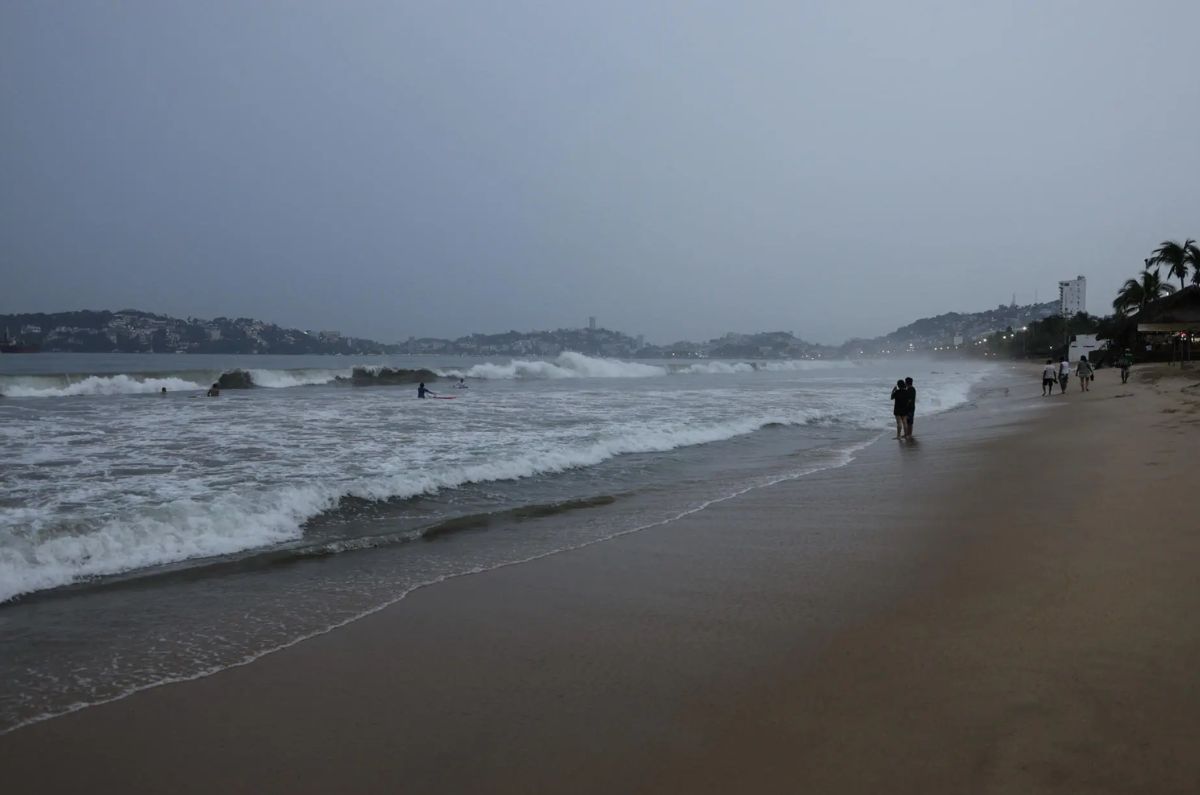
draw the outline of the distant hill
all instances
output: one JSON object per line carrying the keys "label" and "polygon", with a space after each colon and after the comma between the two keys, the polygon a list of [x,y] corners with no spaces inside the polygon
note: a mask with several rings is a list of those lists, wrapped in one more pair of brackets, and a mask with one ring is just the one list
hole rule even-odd
{"label": "distant hill", "polygon": [[346,336],[330,331],[303,331],[247,318],[182,319],[135,310],[105,311],[85,311],[0,315],[0,326],[26,346],[33,346],[49,352],[122,352],[268,354],[358,354],[398,352],[400,347]]}
{"label": "distant hill", "polygon": [[954,345],[957,337],[966,342],[993,332],[1019,328],[1058,313],[1060,304],[1057,300],[1040,304],[1000,306],[994,309],[971,313],[952,312],[917,320],[882,337],[848,340],[840,349],[847,355],[871,355],[886,351],[896,353],[909,350],[919,351]]}
{"label": "distant hill", "polygon": [[344,336],[337,332],[291,329],[249,318],[181,319],[137,310],[68,312],[0,315],[0,332],[7,331],[22,347],[35,347],[48,352],[124,352],[264,354],[360,354],[394,353],[487,356],[555,356],[564,351],[619,358],[720,358],[787,359],[868,356],[923,351],[955,345],[955,340],[968,341],[1011,327],[1015,329],[1057,313],[1058,302],[1020,306],[1003,306],[977,313],[947,313],[915,321],[887,335],[869,339],[853,339],[837,347],[809,343],[785,331],[728,334],[705,342],[682,341],[662,346],[645,343],[642,338],[603,328],[566,329],[467,335],[456,339],[412,338],[397,345]]}

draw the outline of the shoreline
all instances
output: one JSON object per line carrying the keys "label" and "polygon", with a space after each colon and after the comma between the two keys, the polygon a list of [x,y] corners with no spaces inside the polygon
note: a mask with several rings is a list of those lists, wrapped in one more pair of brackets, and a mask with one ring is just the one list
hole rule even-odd
{"label": "shoreline", "polygon": [[[1004,473],[1005,486],[962,496],[960,486],[976,472],[998,477],[992,454],[1021,452],[1113,412],[1115,372],[1101,373],[1092,393],[1069,393],[1061,403],[1079,405],[1070,418],[1023,397],[985,396],[976,405],[919,421],[915,446],[879,439],[851,467],[825,471],[735,498],[678,523],[420,589],[368,617],[245,665],[197,680],[144,690],[120,700],[37,723],[0,736],[0,763],[21,786],[63,792],[79,785],[144,792],[165,786],[184,791],[322,791],[338,785],[348,791],[553,791],[562,790],[721,791],[754,780],[756,789],[793,792],[802,775],[832,791],[852,791],[869,769],[870,755],[822,754],[826,768],[804,753],[807,743],[780,748],[781,737],[827,740],[811,713],[854,736],[873,726],[888,743],[899,739],[863,712],[839,714],[851,698],[815,701],[805,682],[816,676],[830,694],[849,696],[863,685],[829,660],[850,650],[859,655],[847,669],[861,673],[898,647],[871,647],[889,633],[880,616],[906,621],[945,602],[947,591],[972,596],[979,582],[955,583],[955,567],[971,562],[1021,510],[1012,495],[1071,473]],[[898,699],[897,682],[873,670],[877,710]],[[1137,417],[1156,419],[1161,395],[1133,393]],[[1185,445],[1176,433],[1142,435],[1134,458],[1147,443]],[[72,763],[42,771],[33,760],[50,751]],[[804,704],[803,719],[780,706]],[[918,676],[908,689],[938,685]],[[1081,443],[1064,452],[1067,467]],[[947,618],[937,625],[963,630]]]}
{"label": "shoreline", "polygon": [[[539,551],[480,568],[441,574],[432,580],[417,581],[361,609],[343,613],[329,623],[311,623],[299,633],[253,649],[246,649],[201,669],[194,666],[173,672],[163,671],[151,682],[137,682],[70,700],[60,698],[35,713],[26,709],[23,714],[3,714],[0,736],[24,727],[99,705],[115,702],[141,691],[200,679],[233,667],[242,666],[340,628],[394,605],[418,590],[461,576],[478,574],[492,568],[521,564],[678,521],[710,506],[780,482],[805,477],[817,471],[845,466],[864,448],[888,434],[884,431],[862,429],[851,432],[846,442],[802,449],[818,453],[816,462],[802,465],[783,451],[791,449],[776,444],[774,471],[762,470],[768,481],[758,477],[740,483],[730,482],[717,493],[691,493],[686,501],[676,501],[679,513],[646,517],[635,524],[580,543],[576,538],[547,551]],[[241,568],[254,559],[254,553],[247,553],[233,561],[215,560],[200,566],[190,566],[185,562],[107,576],[96,582],[75,583],[24,595],[18,608],[41,603],[52,604],[61,597],[72,599],[89,593],[104,594],[163,582],[169,585],[178,578],[202,575],[207,565],[216,570],[227,565]],[[982,382],[998,377],[994,367],[989,374],[970,373],[958,399],[963,401],[939,414],[963,408]],[[710,459],[723,455],[720,450],[700,445],[689,448]],[[289,553],[267,550],[262,557],[274,561]],[[36,660],[29,660],[28,666],[36,667]],[[735,437],[717,442],[733,442]],[[427,529],[418,527],[423,536]]]}
{"label": "shoreline", "polygon": [[[143,692],[196,681],[219,675],[228,670],[252,665],[263,659],[312,640],[338,631],[400,604],[417,593],[462,578],[475,576],[515,566],[521,566],[558,555],[565,554],[672,524],[725,502],[738,499],[752,492],[828,470],[837,469],[850,465],[860,451],[878,442],[883,437],[878,435],[835,452],[846,460],[801,472],[781,475],[777,479],[741,488],[729,494],[718,496],[671,516],[595,538],[574,545],[537,553],[531,556],[492,565],[484,569],[473,569],[446,575],[438,579],[421,583],[386,601],[335,623],[282,644],[261,650],[244,659],[192,674],[168,678],[153,684],[137,687],[114,696],[73,705],[63,710],[41,714],[10,726],[0,728],[0,737],[24,728],[93,708],[119,702]],[[60,593],[31,593],[33,599],[56,599]],[[56,590],[65,592],[77,586],[68,584]],[[118,588],[124,582],[113,582]]]}

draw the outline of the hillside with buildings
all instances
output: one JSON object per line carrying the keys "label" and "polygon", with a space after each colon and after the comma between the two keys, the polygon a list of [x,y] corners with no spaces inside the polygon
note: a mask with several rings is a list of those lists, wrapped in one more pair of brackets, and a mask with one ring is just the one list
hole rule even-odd
{"label": "hillside with buildings", "polygon": [[664,345],[648,344],[644,338],[596,326],[593,317],[586,328],[472,334],[453,339],[425,337],[390,344],[342,335],[338,332],[292,329],[249,318],[181,319],[137,310],[72,312],[0,315],[0,328],[13,348],[51,352],[121,352],[275,354],[396,354],[468,356],[551,357],[567,351],[612,358],[690,358],[805,359],[891,355],[956,349],[993,332],[1016,329],[1065,311],[1070,318],[1085,302],[1083,278],[1060,284],[1061,300],[1021,306],[1013,304],[973,313],[951,312],[914,321],[886,335],[868,339],[852,339],[837,347],[810,343],[787,331],[731,333],[703,342],[680,341]]}
{"label": "hillside with buildings", "polygon": [[1019,329],[1033,322],[1061,313],[1061,305],[1059,301],[1019,306],[1014,304],[974,313],[951,312],[914,321],[885,336],[868,339],[853,339],[841,346],[841,352],[848,356],[867,356],[959,348],[993,332]]}
{"label": "hillside with buildings", "polygon": [[85,311],[0,315],[0,328],[23,347],[48,352],[118,352],[272,354],[358,354],[399,352],[398,346],[344,336],[335,331],[310,331],[284,328],[275,324],[247,318],[182,319],[135,310],[107,311]]}

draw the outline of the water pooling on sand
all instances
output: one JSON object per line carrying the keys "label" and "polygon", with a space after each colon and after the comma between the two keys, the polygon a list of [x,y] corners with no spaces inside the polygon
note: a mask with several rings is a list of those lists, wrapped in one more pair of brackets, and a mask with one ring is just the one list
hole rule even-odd
{"label": "water pooling on sand", "polygon": [[[888,390],[898,375],[915,376],[922,414],[957,406],[983,370],[966,362],[913,365],[836,362],[618,362],[571,354],[548,361],[389,360],[389,366],[424,367],[467,378],[470,389],[450,390],[447,379],[434,386],[457,400],[417,401],[411,387],[350,388],[332,382],[351,365],[332,369],[322,357],[279,370],[251,356],[256,382],[270,387],[227,393],[217,400],[194,397],[216,371],[246,364],[231,357],[209,369],[181,370],[178,357],[105,357],[102,369],[80,356],[19,357],[30,372],[0,374],[0,389],[13,396],[0,401],[4,468],[0,474],[0,601],[0,640],[7,652],[0,664],[0,728],[165,681],[220,669],[370,611],[425,583],[571,548],[672,518],[739,491],[846,462],[852,450],[890,425]],[[169,382],[167,397],[152,394]],[[137,358],[139,369],[120,367]]]}

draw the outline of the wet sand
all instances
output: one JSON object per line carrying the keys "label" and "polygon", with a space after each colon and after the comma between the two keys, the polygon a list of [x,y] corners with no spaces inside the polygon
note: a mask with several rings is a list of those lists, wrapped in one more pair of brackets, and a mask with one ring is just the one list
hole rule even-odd
{"label": "wet sand", "polygon": [[1192,483],[1200,424],[1200,379],[1142,369],[1126,387],[1113,371],[1101,371],[1091,393],[1039,398],[1038,367],[1025,380],[986,389],[973,406],[935,418],[919,417],[915,445],[881,439],[850,465],[750,493],[666,526],[528,563],[443,582],[352,625],[214,676],[143,692],[0,736],[0,771],[11,792],[1193,792],[1200,789],[1200,679],[1192,669],[1200,658],[1200,528]]}

